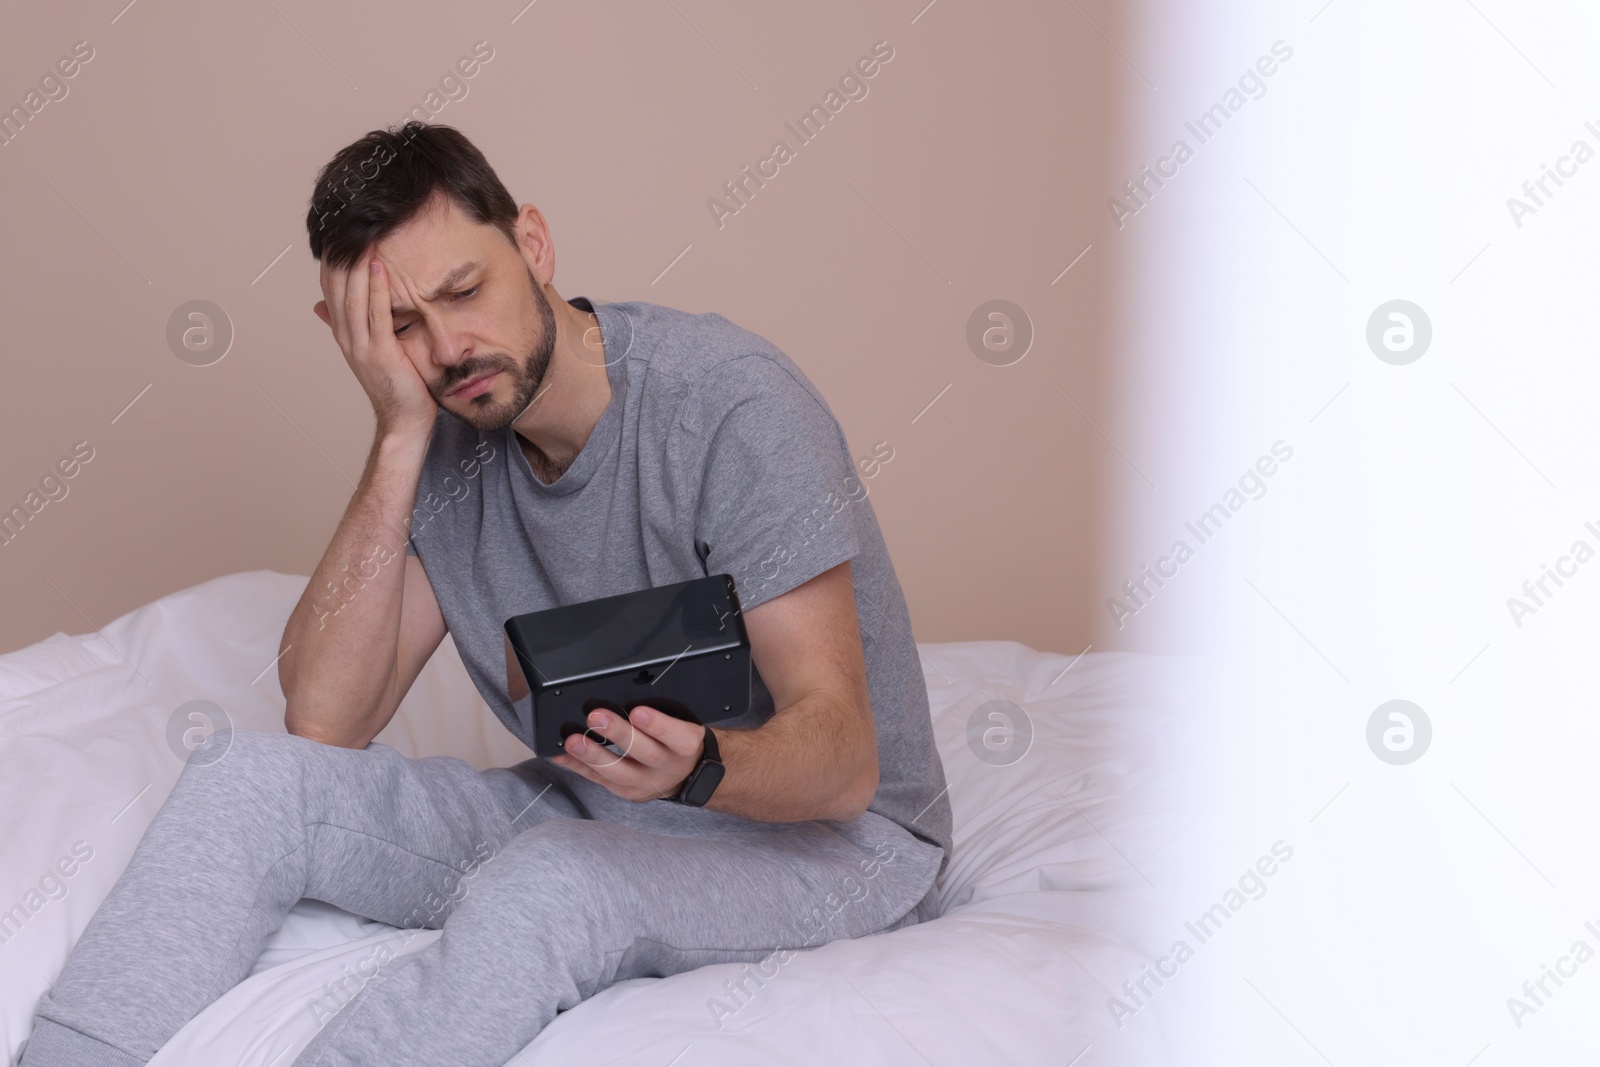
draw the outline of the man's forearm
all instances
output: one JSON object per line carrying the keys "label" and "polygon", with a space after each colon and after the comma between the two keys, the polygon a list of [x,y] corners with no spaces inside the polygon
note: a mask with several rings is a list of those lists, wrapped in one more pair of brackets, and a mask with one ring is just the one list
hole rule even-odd
{"label": "man's forearm", "polygon": [[418,480],[428,446],[427,435],[380,433],[370,452],[362,479],[328,548],[289,619],[280,648],[279,674],[287,702],[285,720],[288,731],[334,744],[363,744],[385,724],[376,722],[386,702],[396,663],[404,582],[406,538]]}
{"label": "man's forearm", "polygon": [[878,760],[871,716],[844,707],[839,696],[818,690],[791,705],[754,730],[716,730],[726,775],[706,806],[761,821],[788,822],[818,819],[849,821],[864,811],[875,793],[878,782]]}

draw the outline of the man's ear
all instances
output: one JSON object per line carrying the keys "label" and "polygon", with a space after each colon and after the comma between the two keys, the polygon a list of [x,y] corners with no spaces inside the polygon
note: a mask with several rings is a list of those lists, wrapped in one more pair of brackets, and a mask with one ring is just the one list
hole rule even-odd
{"label": "man's ear", "polygon": [[326,301],[320,299],[314,306],[313,310],[318,317],[327,325],[331,326],[331,321]]}
{"label": "man's ear", "polygon": [[523,204],[520,208],[516,226],[519,241],[518,248],[531,272],[540,283],[547,285],[553,281],[555,270],[555,254],[547,223],[538,209],[531,204]]}

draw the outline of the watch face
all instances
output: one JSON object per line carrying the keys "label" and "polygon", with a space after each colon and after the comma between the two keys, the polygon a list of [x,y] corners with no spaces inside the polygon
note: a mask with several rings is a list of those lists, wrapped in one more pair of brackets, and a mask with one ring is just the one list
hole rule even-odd
{"label": "watch face", "polygon": [[699,767],[686,787],[682,802],[692,806],[704,806],[709,800],[725,775],[725,767],[719,762],[706,761]]}

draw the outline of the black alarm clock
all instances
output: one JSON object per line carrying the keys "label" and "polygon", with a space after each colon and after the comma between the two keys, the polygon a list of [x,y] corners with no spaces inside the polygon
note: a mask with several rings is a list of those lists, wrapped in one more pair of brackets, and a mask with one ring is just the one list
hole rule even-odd
{"label": "black alarm clock", "polygon": [[603,707],[623,716],[641,704],[694,723],[708,724],[745,715],[751,707],[752,655],[732,575],[719,574],[514,616],[505,622],[508,695],[514,704],[531,693],[533,748],[541,758],[562,754],[567,736],[580,731],[602,745],[608,741],[585,726],[589,712]]}

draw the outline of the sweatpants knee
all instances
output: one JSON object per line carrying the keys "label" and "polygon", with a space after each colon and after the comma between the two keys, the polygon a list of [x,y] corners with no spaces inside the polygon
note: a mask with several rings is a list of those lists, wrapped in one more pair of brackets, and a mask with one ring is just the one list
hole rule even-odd
{"label": "sweatpants knee", "polygon": [[235,801],[274,801],[295,800],[305,779],[304,771],[309,753],[304,746],[318,744],[305,738],[268,731],[225,729],[214,732],[191,751],[174,789],[174,795],[202,794],[220,805]]}

